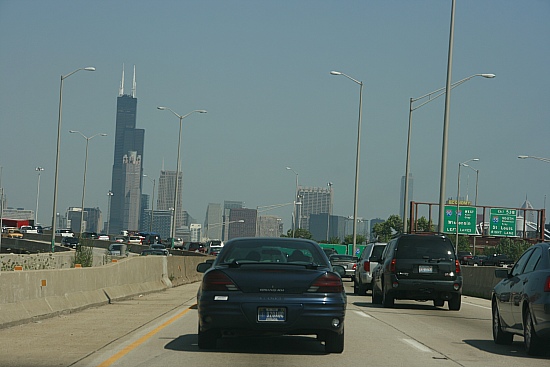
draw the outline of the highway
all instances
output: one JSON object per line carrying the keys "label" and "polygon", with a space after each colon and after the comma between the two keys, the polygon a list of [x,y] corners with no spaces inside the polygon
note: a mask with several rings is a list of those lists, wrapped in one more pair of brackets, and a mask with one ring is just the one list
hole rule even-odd
{"label": "highway", "polygon": [[216,350],[200,351],[196,345],[197,312],[194,306],[198,283],[190,284],[74,313],[0,330],[0,367],[25,366],[102,366],[145,366],[149,367],[182,366],[317,366],[321,367],[348,366],[512,366],[549,366],[550,356],[535,358],[526,355],[521,338],[517,337],[512,346],[499,346],[492,341],[490,301],[483,299],[463,296],[462,309],[458,312],[448,311],[447,307],[435,308],[431,302],[396,301],[396,308],[388,309],[372,304],[370,296],[356,296],[352,294],[352,282],[345,281],[348,298],[345,350],[343,354],[325,354],[323,345],[312,337],[292,336],[268,338],[250,338],[224,339],[219,341]]}

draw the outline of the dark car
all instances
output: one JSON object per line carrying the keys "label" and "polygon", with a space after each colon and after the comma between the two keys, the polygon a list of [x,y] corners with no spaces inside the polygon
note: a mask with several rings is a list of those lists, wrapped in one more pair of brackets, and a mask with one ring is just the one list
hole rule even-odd
{"label": "dark car", "polygon": [[79,243],[79,239],[76,237],[62,237],[62,239],[61,241],[62,245],[73,248],[76,248]]}
{"label": "dark car", "polygon": [[485,265],[485,260],[486,262],[487,256],[485,255],[476,255],[469,259],[468,258],[467,265],[474,266],[481,266]]}
{"label": "dark car", "polygon": [[150,249],[146,249],[141,252],[141,256],[157,255],[160,256],[168,256],[170,255],[168,250],[166,249],[156,249],[148,248]]}
{"label": "dark car", "polygon": [[498,267],[511,265],[515,262],[506,255],[502,254],[494,254],[492,255],[487,257],[484,262],[483,265],[488,266],[498,266]]}
{"label": "dark car", "polygon": [[345,273],[344,277],[347,277],[354,281],[355,274],[355,270],[357,265],[358,257],[349,255],[337,254],[332,254],[329,258],[330,263],[333,265],[340,265],[344,267]]}
{"label": "dark car", "polygon": [[325,254],[316,242],[310,240],[295,238],[238,238],[226,242],[220,253],[213,263],[205,262],[197,266],[197,271],[205,273],[197,296],[197,306],[199,318],[198,337],[198,346],[202,349],[215,349],[217,339],[223,336],[236,336],[313,335],[325,343],[325,351],[329,353],[341,353],[344,348],[344,322],[346,307],[346,297],[341,276],[345,270],[339,266],[332,267]]}
{"label": "dark car", "polygon": [[492,328],[494,341],[498,344],[512,344],[514,335],[524,336],[524,343],[529,355],[540,355],[547,352],[550,339],[550,243],[539,243],[526,250],[511,269],[495,269],[496,278],[503,278],[494,288],[492,294]]}
{"label": "dark car", "polygon": [[460,311],[463,279],[460,264],[454,252],[454,248],[450,240],[443,235],[402,234],[388,243],[381,256],[371,256],[370,261],[380,262],[373,275],[373,288],[372,303],[381,303],[386,307],[394,307],[394,299],[405,299],[421,301],[432,300],[435,307],[442,307],[447,300],[450,310]]}
{"label": "dark car", "polygon": [[460,262],[461,265],[466,265],[468,261],[469,260],[473,257],[472,253],[469,251],[459,251],[458,254],[458,258]]}
{"label": "dark car", "polygon": [[189,251],[195,252],[206,253],[207,248],[206,247],[204,243],[200,242],[189,242],[184,245],[183,249]]}

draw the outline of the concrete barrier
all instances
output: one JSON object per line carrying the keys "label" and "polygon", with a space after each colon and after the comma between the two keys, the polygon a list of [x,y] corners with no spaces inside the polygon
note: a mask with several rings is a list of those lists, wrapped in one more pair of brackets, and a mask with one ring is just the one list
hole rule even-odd
{"label": "concrete barrier", "polygon": [[135,256],[99,267],[56,269],[12,271],[0,271],[0,328],[8,327],[65,313],[74,312],[89,307],[97,306],[137,295],[163,290],[170,287],[200,280],[203,276],[195,270],[197,264],[204,261],[204,257],[169,256]]}
{"label": "concrete barrier", "polygon": [[491,297],[491,292],[493,288],[501,279],[495,277],[495,270],[498,267],[488,266],[462,266],[463,278],[463,295],[481,298],[490,299]]}

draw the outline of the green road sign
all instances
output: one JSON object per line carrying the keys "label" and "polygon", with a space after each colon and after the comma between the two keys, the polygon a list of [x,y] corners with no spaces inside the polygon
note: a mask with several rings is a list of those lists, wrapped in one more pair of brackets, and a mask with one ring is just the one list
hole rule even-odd
{"label": "green road sign", "polygon": [[517,209],[491,208],[490,211],[490,217],[489,236],[517,236],[516,227]]}
{"label": "green road sign", "polygon": [[[465,235],[476,235],[476,228],[477,208],[470,206],[458,206],[458,233]],[[456,211],[457,205],[445,205],[444,232],[452,234],[456,233]]]}

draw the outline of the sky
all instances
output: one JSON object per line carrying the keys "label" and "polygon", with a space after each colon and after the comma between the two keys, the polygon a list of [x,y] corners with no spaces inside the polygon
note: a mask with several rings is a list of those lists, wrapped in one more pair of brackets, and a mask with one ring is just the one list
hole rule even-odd
{"label": "sky", "polygon": [[[60,78],[79,68],[94,66],[95,72],[80,71],[64,80],[59,173],[58,212],[81,205],[86,142],[74,129],[87,136],[106,133],[89,141],[85,207],[99,207],[106,217],[113,160],[116,104],[124,64],[126,77],[125,92],[131,92],[133,65],[136,69],[137,127],[145,129],[144,173],[157,180],[162,169],[176,170],[179,118],[155,107],[166,105],[181,115],[202,108],[208,114],[192,114],[184,120],[181,153],[183,176],[182,206],[200,223],[204,222],[207,204],[239,199],[248,208],[291,203],[294,197],[296,173],[300,186],[325,187],[332,181],[335,215],[353,215],[356,152],[360,86],[348,78],[329,74],[336,69],[363,83],[358,217],[384,219],[400,212],[400,184],[405,172],[409,100],[446,86],[452,0],[338,0],[264,1],[252,0],[160,1],[0,0],[0,154],[1,180],[8,206],[36,210],[39,177],[35,167],[41,167],[38,221],[49,226],[52,215]],[[459,163],[479,157],[471,166],[479,170],[478,205],[518,208],[527,198],[537,210],[544,208],[549,191],[550,165],[537,159],[517,159],[518,155],[550,157],[548,138],[550,134],[550,2],[546,0],[456,0],[452,73],[452,82],[480,73],[494,73],[495,79],[475,77],[451,91],[446,186],[446,197],[457,197]],[[445,98],[441,97],[412,112],[410,171],[414,178],[412,200],[428,203],[439,202]],[[476,172],[461,168],[460,195],[474,201]],[[282,216],[286,229],[290,229],[292,204],[262,214]],[[152,193],[152,181],[144,178],[143,193]]]}

